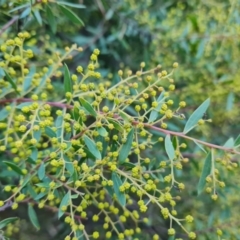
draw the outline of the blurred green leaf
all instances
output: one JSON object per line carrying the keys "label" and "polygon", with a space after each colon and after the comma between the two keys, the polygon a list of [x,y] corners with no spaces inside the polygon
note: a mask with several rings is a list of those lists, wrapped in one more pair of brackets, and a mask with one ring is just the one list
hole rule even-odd
{"label": "blurred green leaf", "polygon": [[1,221],[0,222],[0,230],[7,226],[8,224],[13,222],[19,219],[17,218],[19,217],[9,217],[11,218],[7,218]]}
{"label": "blurred green leaf", "polygon": [[106,137],[108,134],[107,130],[103,127],[101,127],[97,129],[98,132],[101,136]]}
{"label": "blurred green leaf", "polygon": [[186,134],[187,133],[196,126],[199,120],[202,119],[202,118],[204,114],[208,108],[210,104],[210,100],[209,98],[201,104],[193,113],[189,118],[186,124],[183,132]]}
{"label": "blurred green leaf", "polygon": [[4,107],[0,112],[0,121],[1,121],[7,118],[10,113],[10,111],[7,111]]}
{"label": "blurred green leaf", "polygon": [[38,172],[38,178],[41,180],[43,180],[45,176],[45,165],[43,162],[38,169],[37,174]]}
{"label": "blurred green leaf", "polygon": [[233,92],[231,92],[228,94],[226,106],[226,111],[231,111],[232,110],[234,105],[235,95]]}
{"label": "blurred green leaf", "polygon": [[169,133],[165,138],[165,149],[168,156],[171,161],[175,158],[175,152],[171,139]]}
{"label": "blurred green leaf", "polygon": [[234,143],[234,146],[236,146],[240,145],[240,135],[238,135],[238,136]]}
{"label": "blurred green leaf", "polygon": [[49,127],[45,127],[45,134],[49,137],[51,138],[56,137],[56,133]]}
{"label": "blurred green leaf", "polygon": [[211,173],[212,163],[212,154],[213,156],[212,152],[209,152],[205,160],[201,175],[200,180],[199,178],[198,188],[197,186],[198,195],[202,192],[205,186],[206,182],[206,177]]}
{"label": "blurred green leaf", "polygon": [[55,34],[57,30],[57,24],[56,17],[55,17],[51,8],[49,4],[47,4],[46,7],[46,12],[47,22],[50,26],[52,32]]}
{"label": "blurred green leaf", "polygon": [[86,112],[90,112],[88,113],[95,117],[97,117],[97,113],[96,112],[89,102],[82,98],[79,98],[81,105],[88,111]]}
{"label": "blurred green leaf", "polygon": [[193,141],[203,152],[207,153],[207,152],[202,145],[197,142],[198,141],[193,140]]}
{"label": "blurred green leaf", "polygon": [[12,87],[19,96],[20,94],[17,89],[17,87],[15,83],[9,74],[5,71],[4,71],[6,79],[11,85]]}
{"label": "blurred green leaf", "polygon": [[120,164],[124,163],[128,156],[130,152],[132,145],[132,143],[134,135],[134,128],[132,128],[128,134],[126,138],[127,140],[122,146],[120,150],[118,160]]}
{"label": "blurred green leaf", "polygon": [[62,5],[68,6],[74,8],[78,8],[83,9],[81,8],[86,8],[85,5],[81,4],[70,3],[65,1],[57,1],[57,4]]}
{"label": "blurred green leaf", "polygon": [[164,95],[164,91],[162,91],[157,100],[158,104],[158,106],[154,109],[151,111],[149,118],[148,123],[154,122],[157,118],[159,114],[158,112],[159,112],[163,103],[165,99]]}
{"label": "blurred green leaf", "polygon": [[22,168],[20,168],[15,164],[12,162],[7,161],[3,161],[3,163],[4,163],[14,171],[17,173],[21,175],[24,175],[21,169]]}
{"label": "blurred green leaf", "polygon": [[68,206],[71,198],[71,194],[69,190],[62,199],[62,200],[59,207],[58,214],[58,219],[59,219],[63,216],[64,212],[60,209],[64,206]]}
{"label": "blurred green leaf", "polygon": [[84,24],[82,20],[73,12],[69,9],[68,8],[61,5],[59,5],[60,8],[64,15],[70,20],[74,23],[77,24],[82,24],[80,25],[84,26]]}
{"label": "blurred green leaf", "polygon": [[72,81],[71,79],[69,70],[67,65],[65,63],[64,65],[64,87],[65,93],[69,92],[72,93]]}
{"label": "blurred green leaf", "polygon": [[61,135],[63,130],[62,128],[63,120],[63,116],[58,116],[55,123],[56,129],[57,127],[57,132],[56,133],[58,139]]}
{"label": "blurred green leaf", "polygon": [[40,227],[37,215],[32,205],[29,203],[28,206],[28,215],[30,220],[34,227],[38,230],[40,229]]}
{"label": "blurred green leaf", "polygon": [[229,138],[225,143],[223,146],[225,147],[232,148],[234,147],[234,139],[233,138]]}
{"label": "blurred green leaf", "polygon": [[21,13],[19,18],[21,19],[27,17],[31,12],[31,7],[28,7]]}
{"label": "blurred green leaf", "polygon": [[124,193],[120,192],[119,188],[122,184],[122,182],[120,178],[116,172],[112,172],[112,180],[114,185],[113,186],[115,194],[116,194],[117,200],[122,206],[125,206],[126,204],[126,197]]}
{"label": "blurred green leaf", "polygon": [[86,145],[88,149],[96,158],[97,159],[101,160],[102,158],[101,154],[96,145],[87,135],[84,135],[83,138]]}
{"label": "blurred green leaf", "polygon": [[36,20],[39,24],[41,27],[42,25],[42,18],[38,9],[35,9],[33,12],[33,14]]}

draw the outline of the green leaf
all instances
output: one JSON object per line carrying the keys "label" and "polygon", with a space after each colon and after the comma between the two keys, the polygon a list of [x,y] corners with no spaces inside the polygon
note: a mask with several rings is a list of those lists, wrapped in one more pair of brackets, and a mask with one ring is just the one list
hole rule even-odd
{"label": "green leaf", "polygon": [[57,131],[56,134],[58,138],[61,136],[63,130],[62,127],[63,120],[63,116],[58,116],[56,120],[55,125],[57,127]]}
{"label": "green leaf", "polygon": [[37,171],[38,175],[38,177],[41,181],[45,176],[45,166],[43,162],[38,169],[38,173]]}
{"label": "green leaf", "polygon": [[59,1],[57,2],[59,5],[63,5],[75,8],[86,8],[85,5],[81,4],[76,4],[63,1]]}
{"label": "green leaf", "polygon": [[63,216],[64,212],[62,211],[61,210],[62,206],[68,206],[69,204],[69,200],[70,202],[71,196],[70,191],[68,191],[62,199],[62,200],[59,207],[58,215],[58,219],[62,218],[60,217]]}
{"label": "green leaf", "polygon": [[234,93],[232,92],[231,92],[228,94],[226,106],[226,111],[231,111],[233,108],[235,97]]}
{"label": "green leaf", "polygon": [[12,13],[13,12],[21,9],[27,7],[31,5],[28,3],[21,5],[14,8],[9,11],[8,13]]}
{"label": "green leaf", "polygon": [[28,215],[30,220],[34,227],[38,230],[40,229],[39,221],[38,220],[37,215],[32,205],[30,204],[28,204]]}
{"label": "green leaf", "polygon": [[169,133],[165,138],[165,149],[168,156],[171,161],[173,160],[175,156],[175,152],[171,139]]}
{"label": "green leaf", "polygon": [[148,123],[154,122],[157,118],[159,114],[158,112],[159,112],[164,101],[165,100],[164,95],[164,90],[160,95],[157,100],[158,104],[158,106],[154,109],[151,111],[149,118]]}
{"label": "green leaf", "polygon": [[103,127],[98,128],[97,130],[99,134],[100,135],[104,137],[106,137],[108,134],[107,130]]}
{"label": "green leaf", "polygon": [[48,3],[46,6],[46,10],[47,22],[50,26],[52,32],[55,34],[57,30],[57,22],[55,17],[53,13],[51,8],[50,7]]}
{"label": "green leaf", "polygon": [[212,153],[208,153],[208,154],[205,160],[203,168],[200,179],[199,178],[198,188],[197,186],[198,195],[202,192],[205,186],[206,182],[206,177],[211,173],[212,163],[212,159],[213,155]]}
{"label": "green leaf", "polygon": [[31,12],[31,7],[27,7],[21,14],[19,18],[22,19],[20,18],[24,18],[28,16]]}
{"label": "green leaf", "polygon": [[96,158],[97,159],[101,160],[102,158],[101,154],[94,142],[87,136],[85,135],[84,134],[83,138],[86,145],[89,150]]}
{"label": "green leaf", "polygon": [[15,164],[11,162],[7,161],[3,161],[3,163],[4,163],[14,171],[19,174],[22,175],[24,175],[22,172],[21,168],[20,168]]}
{"label": "green leaf", "polygon": [[121,110],[119,110],[119,114],[125,122],[129,122],[129,120],[130,116]]}
{"label": "green leaf", "polygon": [[31,159],[35,162],[36,162],[38,154],[38,149],[36,148],[32,148],[31,150],[32,152],[30,156]]}
{"label": "green leaf", "polygon": [[123,130],[123,129],[122,125],[118,122],[112,119],[108,118],[106,119],[110,122],[108,123],[112,123],[113,124],[115,129],[116,129],[120,132],[124,131]]}
{"label": "green leaf", "polygon": [[195,127],[200,119],[202,119],[202,118],[204,114],[208,108],[210,104],[210,100],[209,98],[203,102],[193,113],[189,118],[186,124],[183,132],[186,134],[187,133],[193,128]]}
{"label": "green leaf", "polygon": [[17,89],[17,87],[15,83],[9,74],[5,71],[4,71],[6,79],[11,85],[12,87],[19,96],[20,94]]}
{"label": "green leaf", "polygon": [[22,103],[16,106],[17,109],[22,109],[24,107],[32,105],[32,102],[26,102]]}
{"label": "green leaf", "polygon": [[229,138],[225,143],[223,146],[225,147],[232,148],[234,147],[234,139],[233,138]]}
{"label": "green leaf", "polygon": [[83,98],[79,98],[81,104],[87,111],[88,112],[92,115],[92,116],[97,117],[97,113],[96,112],[89,102],[88,102],[84,99]]}
{"label": "green leaf", "polygon": [[[240,145],[240,134],[235,141],[234,144],[234,146],[236,146]],[[1,116],[1,115],[0,114],[0,116]]]}
{"label": "green leaf", "polygon": [[33,11],[33,14],[36,20],[41,27],[42,25],[42,18],[40,14],[38,9],[37,9]]}
{"label": "green leaf", "polygon": [[206,153],[208,153],[206,151],[201,144],[200,145],[197,141],[193,140],[193,141],[200,149]]}
{"label": "green leaf", "polygon": [[33,136],[38,142],[40,140],[41,136],[41,130],[37,130],[39,131],[33,131]]}
{"label": "green leaf", "polygon": [[7,118],[10,112],[8,111],[4,108],[0,111],[0,121],[1,121]]}
{"label": "green leaf", "polygon": [[11,217],[6,219],[5,219],[1,221],[0,222],[0,230],[7,226],[8,224],[13,222],[19,219],[16,217]]}
{"label": "green leaf", "polygon": [[70,174],[71,177],[74,173],[74,168],[73,164],[70,160],[67,155],[64,154],[63,156],[65,163],[65,167],[68,171]]}
{"label": "green leaf", "polygon": [[68,8],[61,5],[59,5],[60,8],[64,15],[70,20],[74,23],[78,24],[82,24],[80,25],[84,26],[84,24],[82,20],[73,12]]}
{"label": "green leaf", "polygon": [[53,138],[51,137],[56,137],[56,133],[49,127],[45,127],[45,133],[48,137]]}
{"label": "green leaf", "polygon": [[69,92],[72,93],[72,81],[71,79],[69,70],[67,65],[65,63],[64,65],[64,87],[65,93]]}
{"label": "green leaf", "polygon": [[126,197],[124,193],[120,192],[119,188],[122,184],[122,182],[120,178],[116,172],[113,172],[112,175],[112,180],[114,185],[113,186],[115,194],[116,194],[117,200],[122,206],[125,206],[126,204]]}
{"label": "green leaf", "polygon": [[34,75],[36,72],[36,65],[35,67],[34,65],[30,67],[30,71],[26,77],[25,78],[23,84],[23,90],[24,94],[30,87],[32,82],[32,79]]}
{"label": "green leaf", "polygon": [[127,136],[127,140],[122,146],[120,150],[119,156],[118,159],[120,163],[124,163],[130,152],[133,140],[134,134],[134,128],[132,128],[128,134]]}

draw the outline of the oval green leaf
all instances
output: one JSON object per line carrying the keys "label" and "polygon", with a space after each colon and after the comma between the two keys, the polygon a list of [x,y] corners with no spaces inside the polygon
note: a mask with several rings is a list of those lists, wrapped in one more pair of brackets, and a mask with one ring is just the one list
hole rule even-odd
{"label": "oval green leaf", "polygon": [[189,118],[185,125],[183,133],[184,131],[185,135],[187,133],[195,127],[200,119],[202,119],[202,118],[204,114],[208,108],[210,104],[210,100],[209,98],[203,102],[193,113]]}
{"label": "oval green leaf", "polygon": [[28,215],[31,222],[36,229],[39,230],[40,228],[39,222],[35,211],[32,205],[30,204],[28,204]]}
{"label": "oval green leaf", "polygon": [[9,74],[5,71],[4,70],[6,80],[10,83],[12,87],[19,96],[20,94],[17,89],[17,87],[15,83]]}

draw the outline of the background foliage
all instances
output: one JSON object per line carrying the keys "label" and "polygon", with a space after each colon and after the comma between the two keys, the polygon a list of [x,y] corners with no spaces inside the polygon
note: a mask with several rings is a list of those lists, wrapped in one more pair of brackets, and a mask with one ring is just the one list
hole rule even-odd
{"label": "background foliage", "polygon": [[[95,48],[99,49],[101,53],[99,57],[100,71],[103,77],[114,83],[118,82],[118,70],[123,69],[135,72],[139,69],[140,62],[144,61],[149,69],[161,64],[165,69],[171,70],[173,62],[178,62],[180,67],[173,75],[177,89],[172,97],[176,103],[182,100],[187,101],[187,106],[181,113],[188,117],[206,98],[211,97],[211,104],[207,113],[212,122],[199,127],[190,135],[202,140],[222,145],[228,140],[227,146],[231,147],[231,136],[236,140],[239,130],[239,95],[240,91],[239,76],[239,69],[240,1],[236,0],[187,1],[163,0],[117,0],[75,1],[50,1],[46,3],[42,1],[8,1],[0,0],[0,8],[1,44],[21,31],[27,30],[32,35],[25,43],[27,47],[33,51],[35,56],[29,63],[29,67],[33,73],[36,69],[42,69],[50,59],[56,62],[55,53],[63,54],[65,46],[76,44],[85,50],[66,61],[71,72],[79,65],[87,66],[90,56]],[[177,210],[181,214],[191,213],[195,219],[193,228],[201,239],[217,239],[216,229],[220,228],[224,232],[223,239],[239,239],[238,208],[239,177],[225,168],[224,163],[219,168],[222,179],[226,184],[225,190],[219,192],[220,198],[215,203],[205,192],[198,197],[196,187],[203,166],[204,158],[198,147],[193,143],[188,143],[188,147],[184,151],[184,156],[189,157],[189,163],[178,176],[186,185],[182,198]],[[64,223],[60,222],[47,211],[38,211],[39,221],[43,223],[37,237],[28,219],[25,215],[26,210],[24,206],[18,210],[19,216],[27,219],[21,223],[21,231],[17,235],[16,239],[51,239],[63,239],[65,232]],[[152,212],[151,224],[142,226],[148,232],[159,233],[163,239],[167,239],[166,234],[168,227],[168,222]],[[60,76],[52,81],[53,88],[58,91],[52,91],[51,100],[59,100],[64,94],[63,83]],[[169,124],[169,129],[176,131],[181,131],[186,121],[174,121]],[[166,157],[164,148],[157,151],[152,151],[150,157],[164,160]],[[8,180],[5,172],[1,171],[1,184],[5,185]],[[14,215],[10,210],[2,212],[1,218]],[[0,68],[0,76],[5,75]],[[179,232],[179,237],[186,237]],[[95,225],[93,229],[102,227]]]}

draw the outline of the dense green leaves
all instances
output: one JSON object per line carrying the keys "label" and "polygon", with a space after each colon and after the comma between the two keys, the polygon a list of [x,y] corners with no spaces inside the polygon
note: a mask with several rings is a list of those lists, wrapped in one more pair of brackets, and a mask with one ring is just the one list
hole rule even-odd
{"label": "dense green leaves", "polygon": [[40,229],[40,227],[37,215],[32,205],[30,204],[28,204],[28,215],[30,220],[34,227],[38,230]]}
{"label": "dense green leaves", "polygon": [[7,118],[10,112],[8,111],[4,108],[0,111],[0,121],[1,121]]}
{"label": "dense green leaves", "polygon": [[174,159],[175,155],[175,151],[171,140],[170,135],[167,135],[165,138],[165,149],[168,156],[171,161]]}
{"label": "dense green leaves", "polygon": [[134,128],[132,128],[128,134],[126,139],[127,139],[125,143],[122,146],[120,150],[118,159],[120,163],[126,162],[125,161],[129,154],[131,149],[133,139],[134,135]]}
{"label": "dense green leaves", "polygon": [[205,186],[206,182],[206,177],[211,173],[213,156],[213,152],[211,152],[213,151],[209,152],[205,160],[201,175],[201,176],[199,180],[197,190],[199,195],[202,192]]}
{"label": "dense green leaves", "polygon": [[121,178],[120,178],[116,172],[113,172],[112,175],[112,180],[114,185],[113,186],[115,194],[116,194],[117,200],[122,206],[125,206],[126,204],[126,198],[125,194],[121,192],[119,188],[122,184]]}
{"label": "dense green leaves", "polygon": [[184,128],[184,131],[182,131],[186,134],[187,133],[196,126],[199,120],[202,119],[202,118],[204,114],[208,108],[210,103],[210,99],[208,99],[202,103],[193,113],[189,118]]}
{"label": "dense green leaves", "polygon": [[93,141],[87,136],[85,134],[83,138],[86,145],[88,149],[91,153],[91,154],[95,156],[96,159],[102,159],[102,158],[101,154],[96,145],[94,141]]}

